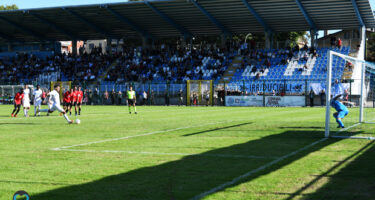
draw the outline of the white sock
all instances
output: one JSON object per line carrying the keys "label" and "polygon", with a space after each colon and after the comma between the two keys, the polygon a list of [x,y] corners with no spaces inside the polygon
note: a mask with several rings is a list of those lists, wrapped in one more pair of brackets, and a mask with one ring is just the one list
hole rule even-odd
{"label": "white sock", "polygon": [[28,115],[27,114],[27,112],[25,108],[24,110],[24,116]]}
{"label": "white sock", "polygon": [[41,109],[38,111],[43,112],[48,112],[49,109]]}
{"label": "white sock", "polygon": [[[38,107],[39,111],[41,108],[40,104]],[[39,117],[40,116],[40,112],[38,112]]]}
{"label": "white sock", "polygon": [[34,106],[34,115],[36,115],[37,108],[38,107]]}
{"label": "white sock", "polygon": [[70,120],[67,115],[68,114],[64,114],[64,118],[68,121],[66,122],[70,122]]}

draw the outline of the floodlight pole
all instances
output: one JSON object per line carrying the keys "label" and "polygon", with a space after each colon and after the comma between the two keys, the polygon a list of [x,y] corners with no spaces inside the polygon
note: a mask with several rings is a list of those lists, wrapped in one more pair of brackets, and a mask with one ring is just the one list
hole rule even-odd
{"label": "floodlight pole", "polygon": [[364,99],[365,99],[364,95],[365,79],[365,73],[366,67],[365,69],[365,64],[363,61],[361,64],[361,85],[360,96],[360,100],[359,104],[360,108],[359,123],[363,123],[363,113]]}
{"label": "floodlight pole", "polygon": [[330,49],[328,52],[328,63],[327,72],[326,89],[326,112],[325,137],[329,137],[330,133],[330,109],[331,91],[331,85],[332,67],[332,53],[333,53]]}

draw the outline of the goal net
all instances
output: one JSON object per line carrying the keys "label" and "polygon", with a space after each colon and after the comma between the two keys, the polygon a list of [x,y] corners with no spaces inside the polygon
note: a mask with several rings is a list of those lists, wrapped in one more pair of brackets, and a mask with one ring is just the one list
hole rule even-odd
{"label": "goal net", "polygon": [[62,100],[63,95],[65,92],[66,91],[70,90],[71,88],[71,81],[51,81],[50,84],[51,91],[53,90],[55,85],[60,85],[60,97]]}
{"label": "goal net", "polygon": [[212,84],[212,80],[188,80],[187,83],[187,98],[186,96],[187,101],[187,105],[212,105],[213,99],[212,100],[213,95]]}
{"label": "goal net", "polygon": [[[368,139],[375,140],[375,133],[374,129],[375,117],[375,78],[375,65],[366,61],[332,51],[329,51],[327,62],[327,77],[325,85],[326,89],[326,100],[325,133],[326,137],[359,139]],[[348,108],[349,112],[342,120],[346,128],[339,128],[337,121],[334,115],[337,111],[330,106],[330,101],[341,95],[338,99]],[[343,65],[345,66],[343,70]]]}

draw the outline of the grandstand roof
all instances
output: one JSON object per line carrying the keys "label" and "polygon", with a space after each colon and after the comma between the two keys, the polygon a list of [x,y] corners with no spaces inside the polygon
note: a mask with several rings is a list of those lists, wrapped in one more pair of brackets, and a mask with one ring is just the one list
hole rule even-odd
{"label": "grandstand roof", "polygon": [[0,11],[0,43],[31,41],[57,41],[77,39],[82,40],[102,39],[108,37],[117,38],[142,36],[156,38],[176,36],[207,35],[217,35],[223,33],[231,34],[248,33],[259,33],[267,31],[278,32],[317,30],[329,30],[358,28],[362,24],[370,28],[375,28],[375,17],[368,0],[242,0],[157,0],[149,1],[116,3],[108,4],[59,7],[9,11]]}

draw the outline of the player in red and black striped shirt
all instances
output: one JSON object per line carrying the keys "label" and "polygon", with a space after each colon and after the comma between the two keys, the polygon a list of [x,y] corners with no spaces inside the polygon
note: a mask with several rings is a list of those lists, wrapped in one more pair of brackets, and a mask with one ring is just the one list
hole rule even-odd
{"label": "player in red and black striped shirt", "polygon": [[77,96],[78,113],[79,116],[81,112],[81,107],[83,100],[83,92],[81,87],[78,87]]}
{"label": "player in red and black striped shirt", "polygon": [[[77,117],[77,98],[78,94],[77,87],[76,88],[75,86],[73,91],[71,91],[71,105],[75,107],[75,114]],[[71,108],[70,110],[70,116],[71,114]]]}
{"label": "player in red and black striped shirt", "polygon": [[12,117],[16,117],[20,109],[22,102],[23,97],[24,99],[23,89],[19,89],[21,90],[17,93],[16,94],[14,98],[14,109],[11,115]]}
{"label": "player in red and black striped shirt", "polygon": [[[67,113],[69,109],[71,109],[72,104],[71,103],[71,93],[69,90],[65,92],[64,95],[63,101],[64,107],[65,112]],[[72,89],[71,90],[72,92]]]}

